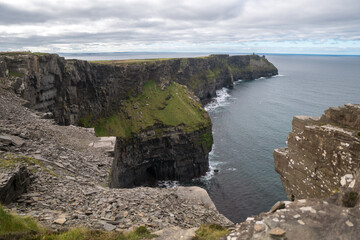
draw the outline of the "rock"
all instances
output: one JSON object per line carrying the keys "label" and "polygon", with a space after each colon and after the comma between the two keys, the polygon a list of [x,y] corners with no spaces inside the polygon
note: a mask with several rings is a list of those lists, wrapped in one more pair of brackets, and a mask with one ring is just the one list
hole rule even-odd
{"label": "rock", "polygon": [[62,225],[67,221],[66,216],[67,215],[63,214],[59,216],[54,222],[54,223]]}
{"label": "rock", "polygon": [[264,224],[258,224],[258,223],[254,225],[254,230],[257,232],[261,232],[265,230],[265,228]]}
{"label": "rock", "polygon": [[172,228],[167,228],[153,233],[159,237],[154,238],[156,239],[154,240],[190,240],[194,238],[195,236],[195,232],[197,229],[198,228],[182,229],[179,227],[170,227]]}
{"label": "rock", "polygon": [[[17,198],[23,193],[26,192],[31,182],[30,175],[28,171],[26,166],[16,166],[18,167],[7,169],[0,169],[2,171],[3,171],[0,181],[0,202],[4,204],[8,204],[15,200]],[[0,157],[2,157],[1,154]],[[7,173],[6,175],[4,174]]]}
{"label": "rock", "polygon": [[116,229],[116,226],[113,225],[103,221],[100,221],[98,222],[102,224],[105,231],[112,231]]}
{"label": "rock", "polygon": [[15,146],[19,147],[23,146],[25,142],[19,137],[11,135],[0,135],[0,143],[4,144],[5,145],[13,144]]}
{"label": "rock", "polygon": [[271,230],[270,230],[269,234],[270,232],[270,235],[275,236],[283,236],[286,232],[286,231],[278,227],[275,228]]}
{"label": "rock", "polygon": [[278,201],[278,202],[273,205],[273,206],[269,211],[269,213],[271,213],[275,212],[280,209],[284,209],[285,207],[285,203],[282,201]]}
{"label": "rock", "polygon": [[[203,175],[208,169],[208,155],[211,150],[212,145],[211,126],[190,132],[185,132],[180,128],[157,128],[162,132],[162,136],[147,136],[147,134],[141,134],[133,136],[133,141],[129,142],[121,138],[117,138],[115,146],[115,156],[111,174],[110,187],[130,187],[142,185],[151,185],[157,180],[188,180]],[[199,144],[200,139],[207,135],[211,144]]]}
{"label": "rock", "polygon": [[295,199],[313,197],[317,198],[330,196],[341,187],[345,187],[351,184],[353,178],[353,174],[359,168],[360,150],[360,141],[357,135],[360,130],[360,105],[352,104],[348,104],[344,106],[336,108],[330,108],[323,114],[321,118],[315,118],[300,116],[294,117],[292,124],[293,128],[288,137],[288,148],[279,148],[274,151],[275,170],[280,174],[283,185],[289,199]]}

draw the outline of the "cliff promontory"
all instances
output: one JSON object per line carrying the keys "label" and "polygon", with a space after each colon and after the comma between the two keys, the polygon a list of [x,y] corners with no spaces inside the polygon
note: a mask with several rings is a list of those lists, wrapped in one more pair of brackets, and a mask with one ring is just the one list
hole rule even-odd
{"label": "cliff promontory", "polygon": [[211,122],[200,102],[204,103],[214,96],[217,89],[233,86],[233,81],[240,78],[246,80],[277,75],[277,69],[263,57],[255,55],[245,56],[214,55],[196,58],[89,62],[78,60],[67,60],[54,54],[4,53],[0,55],[0,81],[6,86],[28,101],[27,106],[43,112],[48,112],[47,116],[53,117],[57,123],[66,125],[73,124],[85,127],[94,127],[97,136],[116,136],[115,157],[111,174],[110,186],[117,187],[134,186],[160,179],[184,180],[203,175],[208,170],[208,154],[211,150],[212,143]]}

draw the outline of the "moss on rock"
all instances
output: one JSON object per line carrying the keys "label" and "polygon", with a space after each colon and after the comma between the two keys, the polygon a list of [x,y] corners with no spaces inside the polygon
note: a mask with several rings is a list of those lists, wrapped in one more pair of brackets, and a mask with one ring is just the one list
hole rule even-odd
{"label": "moss on rock", "polygon": [[[156,124],[160,124],[164,126],[179,127],[186,132],[191,132],[201,128],[210,126],[211,122],[208,115],[194,95],[184,86],[174,82],[162,89],[155,81],[148,81],[144,84],[142,93],[134,97],[130,96],[127,100],[122,101],[122,106],[119,111],[105,118],[98,119],[95,124],[95,132],[97,136],[115,136],[127,139]],[[89,126],[91,121],[88,118],[80,119],[80,122],[84,125]]]}

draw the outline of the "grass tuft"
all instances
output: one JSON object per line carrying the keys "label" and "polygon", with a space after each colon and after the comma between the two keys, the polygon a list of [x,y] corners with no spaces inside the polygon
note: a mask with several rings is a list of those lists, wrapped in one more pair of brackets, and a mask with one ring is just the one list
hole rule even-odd
{"label": "grass tuft", "polygon": [[131,240],[150,239],[156,237],[156,235],[151,234],[147,228],[143,226],[137,228],[133,231],[129,233],[115,232],[117,231],[108,232],[97,230],[90,230],[86,228],[82,227],[73,228],[68,231],[60,233],[55,233],[40,227],[36,221],[29,217],[22,217],[9,213],[3,209],[3,208],[0,204],[0,239],[4,239],[41,240],[111,240]]}
{"label": "grass tuft", "polygon": [[6,153],[2,153],[1,155],[0,153],[0,168],[12,168],[19,164],[24,163],[27,165],[31,166],[38,165],[44,171],[54,176],[58,176],[54,172],[46,168],[43,163],[39,161],[34,158],[26,156],[11,154]]}
{"label": "grass tuft", "polygon": [[6,235],[10,233],[21,233],[40,232],[41,228],[37,225],[36,221],[29,217],[22,217],[15,215],[9,213],[5,211],[1,205],[0,206],[0,236],[2,235]]}
{"label": "grass tuft", "polygon": [[22,77],[25,75],[23,73],[13,72],[9,72],[9,76],[12,77]]}
{"label": "grass tuft", "polygon": [[215,240],[221,237],[226,235],[229,231],[225,228],[219,225],[215,224],[211,224],[209,225],[202,225],[196,232],[196,236],[191,239],[194,240]]}

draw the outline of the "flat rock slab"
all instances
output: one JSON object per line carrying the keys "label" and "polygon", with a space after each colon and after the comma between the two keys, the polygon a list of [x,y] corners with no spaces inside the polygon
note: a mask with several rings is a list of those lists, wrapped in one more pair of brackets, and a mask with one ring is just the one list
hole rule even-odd
{"label": "flat rock slab", "polygon": [[199,228],[182,229],[179,227],[170,227],[172,228],[168,228],[155,232],[154,234],[158,236],[158,237],[155,238],[155,240],[191,240],[194,236],[195,238],[195,231]]}

